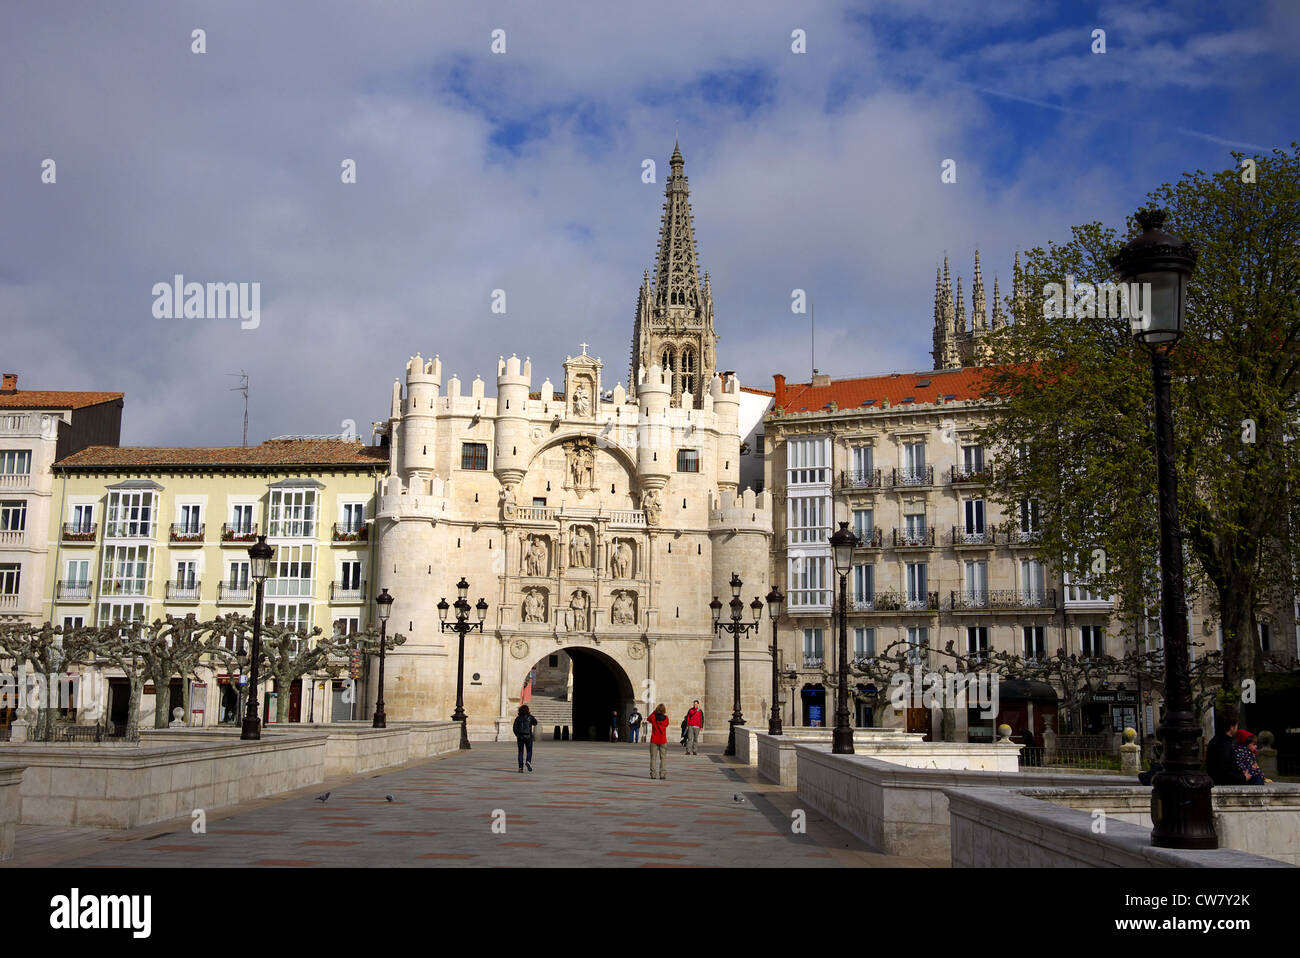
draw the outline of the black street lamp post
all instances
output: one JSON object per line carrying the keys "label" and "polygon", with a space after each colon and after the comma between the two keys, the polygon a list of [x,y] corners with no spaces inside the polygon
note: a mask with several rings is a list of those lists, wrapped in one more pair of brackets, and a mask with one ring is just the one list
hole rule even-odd
{"label": "black street lamp post", "polygon": [[259,535],[256,542],[249,550],[251,576],[254,581],[255,594],[250,672],[245,715],[242,726],[240,740],[260,740],[260,724],[257,705],[264,584],[269,572],[270,562],[274,555],[274,549],[266,543],[266,536]]}
{"label": "black street lamp post", "polygon": [[740,671],[740,636],[752,630],[756,632],[763,607],[762,600],[756,597],[750,606],[753,618],[751,623],[743,623],[744,602],[739,598],[743,582],[734,571],[729,584],[734,595],[729,603],[731,623],[721,621],[722,602],[715,596],[710,604],[715,633],[725,631],[733,635],[733,714],[729,723],[730,729],[728,741],[724,754],[728,756],[735,756],[735,726],[745,724],[741,710]]}
{"label": "black street lamp post", "polygon": [[[1183,333],[1186,282],[1196,263],[1197,254],[1188,243],[1162,230],[1166,214],[1155,209],[1139,211],[1135,216],[1143,232],[1109,260],[1120,281],[1145,286],[1141,320],[1129,308],[1133,334],[1152,353],[1159,512],[1159,541],[1165,662],[1166,709],[1157,734],[1163,745],[1163,770],[1153,778],[1151,799],[1152,841],[1154,846],[1187,849],[1215,849],[1219,843],[1213,820],[1210,777],[1200,770],[1200,725],[1192,703],[1189,669],[1189,642],[1182,547],[1178,508],[1169,355]],[[1131,308],[1137,301],[1131,290],[1127,298]]]}
{"label": "black street lamp post", "polygon": [[463,704],[464,642],[466,633],[473,631],[482,631],[488,605],[482,596],[474,607],[477,615],[478,622],[468,622],[471,607],[468,602],[467,597],[469,586],[463,575],[457,585],[458,597],[454,605],[456,610],[456,621],[450,622],[446,621],[448,611],[451,607],[443,597],[437,606],[441,620],[441,629],[445,632],[456,632],[459,636],[459,641],[456,708],[452,716],[453,720],[461,723],[461,734],[460,749],[467,749],[471,748],[467,733],[467,718]]}
{"label": "black street lamp post", "polygon": [[859,541],[856,535],[848,529],[848,522],[841,521],[838,529],[830,538],[835,570],[839,578],[838,648],[838,667],[836,724],[833,734],[832,754],[854,754],[853,736],[848,701],[847,614],[847,577],[851,567],[853,552]]}
{"label": "black street lamp post", "polygon": [[384,690],[385,670],[386,627],[394,599],[385,587],[376,599],[381,628],[380,658],[376,707],[373,718],[372,727],[378,729],[386,728],[386,717],[383,694]]}
{"label": "black street lamp post", "polygon": [[775,584],[766,597],[772,625],[772,702],[769,723],[769,735],[783,735],[779,702],[778,647],[778,621],[780,610],[785,598]]}

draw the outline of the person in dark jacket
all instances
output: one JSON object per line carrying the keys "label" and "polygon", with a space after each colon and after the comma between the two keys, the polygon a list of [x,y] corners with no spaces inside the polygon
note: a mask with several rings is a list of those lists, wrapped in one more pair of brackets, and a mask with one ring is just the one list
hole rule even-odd
{"label": "person in dark jacket", "polygon": [[1151,764],[1148,770],[1144,772],[1140,772],[1138,776],[1140,784],[1144,786],[1150,786],[1155,776],[1161,771],[1163,771],[1163,765],[1160,760],[1162,756],[1163,748],[1162,743],[1157,742],[1152,747],[1152,759]]}
{"label": "person in dark jacket", "polygon": [[618,739],[617,731],[618,731],[619,718],[617,710],[612,710],[610,722],[610,741],[615,743]]}
{"label": "person in dark jacket", "polygon": [[1271,784],[1271,780],[1264,777],[1257,760],[1257,736],[1247,730],[1239,729],[1235,736],[1235,742],[1234,753],[1237,764],[1246,778],[1246,784],[1255,785]]}
{"label": "person in dark jacket", "polygon": [[1237,765],[1234,749],[1234,737],[1238,729],[1238,721],[1234,712],[1226,709],[1215,714],[1215,722],[1216,734],[1207,745],[1205,762],[1206,770],[1215,785],[1231,786],[1245,784],[1246,780],[1241,769]]}
{"label": "person in dark jacket", "polygon": [[533,769],[531,761],[533,752],[534,728],[538,723],[535,717],[531,716],[529,707],[525,704],[520,706],[513,724],[513,731],[517,739],[519,766],[519,772],[525,772],[525,766],[530,773]]}
{"label": "person in dark jacket", "polygon": [[636,744],[639,740],[640,727],[642,722],[642,717],[638,709],[634,706],[628,720],[629,728],[629,741]]}

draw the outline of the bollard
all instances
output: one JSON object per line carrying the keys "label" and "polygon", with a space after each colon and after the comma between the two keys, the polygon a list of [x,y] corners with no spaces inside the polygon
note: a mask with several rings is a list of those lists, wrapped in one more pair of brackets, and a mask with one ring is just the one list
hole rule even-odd
{"label": "bollard", "polygon": [[1124,744],[1120,746],[1120,774],[1135,776],[1141,771],[1140,767],[1141,749],[1135,742],[1137,734],[1132,727],[1124,729],[1123,734]]}
{"label": "bollard", "polygon": [[562,737],[562,741],[570,741],[570,731],[569,726],[563,726]]}
{"label": "bollard", "polygon": [[555,725],[553,731],[552,741],[556,741],[560,740],[561,736],[561,728],[559,725]]}

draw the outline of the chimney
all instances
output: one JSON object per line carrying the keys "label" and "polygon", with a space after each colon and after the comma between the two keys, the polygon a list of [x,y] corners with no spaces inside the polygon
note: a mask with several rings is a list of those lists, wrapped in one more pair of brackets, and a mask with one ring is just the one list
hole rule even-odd
{"label": "chimney", "polygon": [[774,374],[774,391],[775,395],[773,404],[774,408],[784,408],[786,393],[786,377],[782,374]]}
{"label": "chimney", "polygon": [[0,394],[12,394],[17,392],[17,373],[3,373],[2,385],[0,385]]}
{"label": "chimney", "polygon": [[813,376],[811,386],[821,388],[828,387],[831,383],[831,377],[827,374],[822,374],[815,371]]}

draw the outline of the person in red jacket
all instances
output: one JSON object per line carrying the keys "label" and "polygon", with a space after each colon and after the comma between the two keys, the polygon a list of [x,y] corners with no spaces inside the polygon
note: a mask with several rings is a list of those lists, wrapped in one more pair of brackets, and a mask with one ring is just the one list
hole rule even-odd
{"label": "person in red jacket", "polygon": [[699,701],[695,700],[693,705],[686,715],[687,727],[686,754],[698,754],[698,742],[704,722],[704,714],[699,707]]}
{"label": "person in red jacket", "polygon": [[665,779],[667,747],[667,739],[666,732],[669,722],[665,706],[661,702],[648,719],[652,728],[650,742],[651,763],[650,768],[650,779]]}

